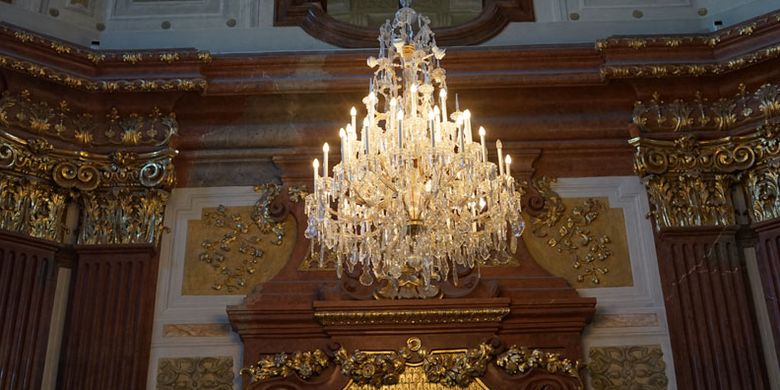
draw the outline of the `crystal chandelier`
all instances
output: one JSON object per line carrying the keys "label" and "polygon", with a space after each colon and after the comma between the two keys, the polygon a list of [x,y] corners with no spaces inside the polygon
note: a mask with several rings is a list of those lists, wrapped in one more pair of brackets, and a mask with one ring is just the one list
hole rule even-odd
{"label": "crystal chandelier", "polygon": [[318,247],[321,266],[326,249],[335,253],[337,274],[340,279],[346,266],[350,273],[359,265],[362,269],[359,280],[362,285],[371,285],[375,278],[398,282],[404,274],[415,273],[428,287],[432,281],[446,280],[450,274],[457,284],[457,269],[478,267],[496,253],[514,247],[524,228],[524,222],[520,214],[521,198],[511,174],[511,157],[502,153],[501,141],[496,141],[498,164],[490,163],[484,128],[478,127],[476,142],[469,110],[460,111],[457,96],[453,113],[448,110],[445,70],[439,65],[446,52],[437,46],[427,18],[409,8],[409,1],[402,1],[393,22],[388,21],[379,29],[379,58],[369,57],[366,63],[374,70],[369,93],[363,100],[367,112],[361,124],[357,122],[358,110],[351,108],[351,122],[339,130],[341,163],[330,165],[328,143],[323,144],[322,171],[318,159],[313,160],[314,191],[306,197],[305,208],[308,219],[306,237],[314,241],[312,248]]}

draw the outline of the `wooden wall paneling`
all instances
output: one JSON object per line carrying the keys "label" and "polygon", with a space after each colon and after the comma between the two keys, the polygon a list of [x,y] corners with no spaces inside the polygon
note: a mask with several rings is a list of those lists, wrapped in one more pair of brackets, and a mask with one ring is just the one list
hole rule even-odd
{"label": "wooden wall paneling", "polygon": [[773,332],[775,351],[780,359],[780,241],[780,220],[774,220],[767,222],[755,225],[754,228],[757,233],[756,255],[764,292],[770,322]]}
{"label": "wooden wall paneling", "polygon": [[158,257],[152,245],[107,245],[103,246],[79,246],[75,249],[77,256],[74,272],[63,343],[58,382],[58,389],[144,389],[146,384],[156,287]]}
{"label": "wooden wall paneling", "polygon": [[22,390],[40,388],[47,349],[47,344],[58,270],[58,253],[61,249],[58,244],[35,239],[9,232],[0,232],[0,389],[7,390],[17,389]]}
{"label": "wooden wall paneling", "polygon": [[736,229],[732,227],[698,227],[694,228],[669,228],[659,232],[657,242],[660,272],[670,330],[678,389],[768,389],[765,369],[745,264],[736,240]]}

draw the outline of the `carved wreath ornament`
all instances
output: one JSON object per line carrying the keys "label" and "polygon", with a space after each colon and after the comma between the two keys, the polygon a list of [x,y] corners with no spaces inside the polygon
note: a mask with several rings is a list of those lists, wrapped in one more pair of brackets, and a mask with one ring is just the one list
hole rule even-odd
{"label": "carved wreath ornament", "polygon": [[423,348],[419,338],[413,337],[407,340],[407,346],[398,351],[382,352],[362,351],[356,350],[351,354],[342,347],[330,354],[318,349],[309,352],[281,353],[263,357],[253,365],[243,368],[240,373],[247,376],[252,383],[284,378],[294,375],[303,380],[308,380],[320,374],[332,364],[339,366],[342,374],[356,385],[379,388],[385,386],[397,384],[406,367],[411,365],[422,366],[428,383],[442,385],[447,387],[466,388],[478,378],[484,376],[490,364],[494,364],[510,375],[523,375],[535,370],[542,370],[554,375],[568,376],[576,380],[579,388],[585,388],[579,372],[582,367],[579,362],[563,358],[558,353],[548,353],[537,350],[530,351],[523,347],[512,346],[500,353],[500,342],[480,344],[477,348],[467,350],[429,351]]}

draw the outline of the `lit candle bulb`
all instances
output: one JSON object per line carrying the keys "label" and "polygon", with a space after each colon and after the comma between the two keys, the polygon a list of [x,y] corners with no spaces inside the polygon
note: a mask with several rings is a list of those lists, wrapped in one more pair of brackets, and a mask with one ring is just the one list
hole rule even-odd
{"label": "lit candle bulb", "polygon": [[364,143],[364,151],[365,155],[368,155],[370,151],[369,146],[369,118],[367,117],[363,119],[362,139]]}
{"label": "lit candle bulb", "polygon": [[418,89],[418,85],[416,83],[411,86],[410,106],[411,116],[414,117],[416,116],[417,94]]}
{"label": "lit candle bulb", "polygon": [[496,146],[498,155],[499,169],[499,174],[502,175],[504,174],[504,164],[502,153],[502,142],[499,140],[496,141]]}
{"label": "lit candle bulb", "polygon": [[473,138],[471,126],[471,122],[470,118],[471,118],[470,110],[466,109],[463,114],[464,120],[464,132],[466,136],[466,142],[469,143],[473,142]]}
{"label": "lit candle bulb", "polygon": [[356,137],[355,129],[353,128],[351,124],[347,124],[346,131],[345,143],[345,147],[346,155],[348,156],[347,160],[351,160],[352,155],[353,157],[352,148],[352,142]]}
{"label": "lit candle bulb", "polygon": [[446,89],[441,89],[439,93],[441,110],[441,118],[442,123],[447,121],[447,116],[446,101],[447,93]]}
{"label": "lit candle bulb", "polygon": [[465,163],[465,137],[462,116],[457,116],[456,121],[456,126],[458,133],[458,134],[460,141],[460,145],[459,152],[462,156]]}
{"label": "lit candle bulb", "polygon": [[482,160],[483,162],[487,162],[487,152],[485,138],[486,132],[484,128],[481,125],[478,131],[480,137],[480,141],[482,150]]}
{"label": "lit candle bulb", "polygon": [[353,130],[356,129],[356,121],[357,111],[355,107],[353,106],[350,111],[351,119],[351,123]]}
{"label": "lit candle bulb", "polygon": [[397,114],[398,138],[397,143],[398,141],[398,146],[399,152],[402,148],[403,144],[403,122],[404,114],[403,110],[399,110]]}
{"label": "lit candle bulb", "polygon": [[328,166],[329,168],[329,155],[328,157],[329,151],[329,145],[327,142],[323,144],[323,177],[328,177],[329,175]]}
{"label": "lit candle bulb", "polygon": [[435,106],[433,112],[434,110],[434,127],[438,142],[443,138],[442,131],[440,124],[440,119],[441,119],[439,106]]}
{"label": "lit candle bulb", "polygon": [[319,163],[318,159],[315,158],[312,163],[314,175],[313,193],[316,195],[318,193],[317,189],[318,190],[317,186],[319,174]]}
{"label": "lit candle bulb", "polygon": [[347,163],[346,145],[347,137],[346,132],[344,128],[340,128],[339,132],[339,136],[341,140],[341,156],[344,167],[346,167]]}
{"label": "lit candle bulb", "polygon": [[507,176],[511,177],[511,167],[510,169],[512,159],[511,158],[509,155],[506,155],[505,159],[506,171]]}
{"label": "lit candle bulb", "polygon": [[431,149],[435,148],[436,143],[435,136],[436,136],[434,120],[435,120],[435,111],[431,110],[428,114],[428,122],[431,139]]}

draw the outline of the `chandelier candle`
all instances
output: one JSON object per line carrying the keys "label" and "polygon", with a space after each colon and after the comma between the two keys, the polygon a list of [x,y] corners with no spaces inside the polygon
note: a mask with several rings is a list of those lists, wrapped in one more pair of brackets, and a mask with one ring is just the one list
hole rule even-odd
{"label": "chandelier candle", "polygon": [[488,161],[485,128],[479,127],[479,143],[473,142],[472,113],[468,110],[461,112],[457,94],[455,110],[448,119],[446,73],[439,65],[446,52],[437,46],[427,17],[418,14],[403,0],[393,22],[388,21],[380,29],[378,58],[369,56],[367,63],[373,71],[368,94],[363,100],[366,115],[358,135],[357,118],[360,110],[352,106],[348,125],[339,130],[341,162],[329,168],[329,145],[323,144],[323,170],[320,176],[318,159],[313,162],[314,180],[313,193],[306,197],[305,210],[308,217],[307,238],[317,242],[322,260],[325,249],[335,253],[337,274],[340,278],[345,271],[358,276],[361,284],[370,285],[377,280],[397,284],[404,275],[417,275],[427,285],[452,278],[456,284],[458,272],[476,268],[498,253],[515,248],[525,225],[521,215],[521,194],[516,191],[510,168],[511,156],[503,155],[501,141],[496,141],[498,165]]}

